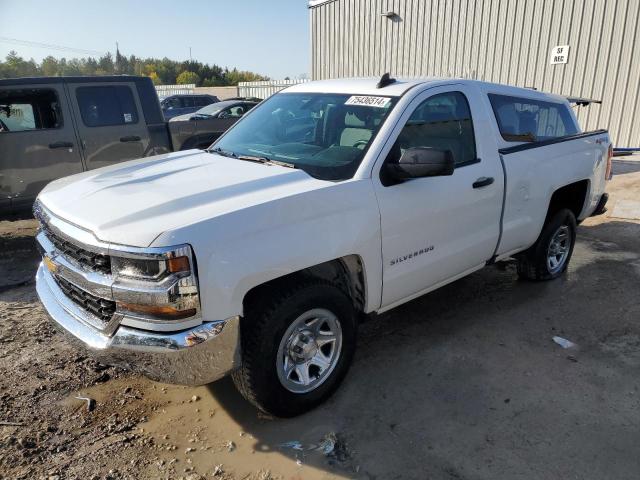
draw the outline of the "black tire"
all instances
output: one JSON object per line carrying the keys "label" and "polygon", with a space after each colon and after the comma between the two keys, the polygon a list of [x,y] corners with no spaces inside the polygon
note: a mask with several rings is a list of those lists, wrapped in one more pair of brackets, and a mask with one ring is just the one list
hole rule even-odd
{"label": "black tire", "polygon": [[[321,280],[310,280],[285,286],[282,291],[272,290],[269,295],[263,295],[261,301],[255,300],[252,305],[247,305],[241,328],[242,366],[231,375],[236,387],[245,398],[263,412],[279,417],[291,417],[307,412],[326,400],[338,387],[349,369],[356,346],[357,323],[355,310],[349,298],[336,286]],[[333,370],[317,388],[307,393],[294,393],[285,388],[279,379],[276,367],[279,345],[288,328],[303,313],[315,308],[321,308],[331,311],[339,320],[342,333],[342,349]]]}
{"label": "black tire", "polygon": [[[568,209],[561,209],[548,218],[536,243],[527,250],[518,256],[518,260],[517,271],[520,278],[537,281],[550,280],[558,277],[565,272],[571,258],[575,243],[577,226],[574,214]],[[551,269],[547,261],[550,245],[555,234],[563,227],[567,228],[568,236],[568,252],[561,265]]]}

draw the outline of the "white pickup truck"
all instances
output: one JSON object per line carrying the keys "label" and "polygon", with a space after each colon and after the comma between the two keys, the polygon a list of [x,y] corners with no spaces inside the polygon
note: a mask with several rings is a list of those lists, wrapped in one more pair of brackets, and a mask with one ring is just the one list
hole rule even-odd
{"label": "white pickup truck", "polygon": [[37,273],[37,292],[55,324],[105,363],[125,366],[157,380],[194,385],[209,383],[230,373],[242,394],[260,409],[280,417],[305,412],[329,397],[345,376],[355,351],[357,323],[364,313],[383,312],[495,262],[515,256],[521,278],[551,280],[565,272],[574,246],[577,222],[604,211],[606,179],[610,176],[611,144],[606,130],[582,133],[568,101],[563,97],[515,87],[458,79],[393,80],[387,74],[383,78],[319,81],[293,86],[261,103],[208,149],[171,153],[86,172],[51,182],[39,196],[34,212],[42,224],[37,237],[44,257]]}

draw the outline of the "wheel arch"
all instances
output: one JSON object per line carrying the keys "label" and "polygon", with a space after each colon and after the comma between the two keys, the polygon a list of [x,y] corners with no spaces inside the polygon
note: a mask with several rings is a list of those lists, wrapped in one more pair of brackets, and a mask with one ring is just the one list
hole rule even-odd
{"label": "wheel arch", "polygon": [[251,288],[244,296],[242,302],[244,312],[249,302],[260,302],[273,288],[282,288],[291,282],[296,282],[311,278],[326,280],[339,287],[351,300],[355,309],[360,312],[364,312],[367,304],[366,281],[366,275],[363,260],[359,255],[351,254],[305,268],[267,281]]}
{"label": "wheel arch", "polygon": [[577,220],[583,211],[587,202],[590,183],[588,179],[584,179],[568,184],[556,189],[551,196],[550,199],[545,222],[561,209],[568,208],[574,215]]}

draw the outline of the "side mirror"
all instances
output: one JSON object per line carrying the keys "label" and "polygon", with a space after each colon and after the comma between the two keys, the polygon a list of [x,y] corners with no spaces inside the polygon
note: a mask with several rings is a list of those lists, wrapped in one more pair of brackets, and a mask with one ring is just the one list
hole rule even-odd
{"label": "side mirror", "polygon": [[388,175],[395,180],[401,181],[406,179],[436,176],[449,176],[453,174],[455,165],[453,155],[450,150],[442,150],[429,147],[414,147],[405,150],[398,162],[385,164]]}

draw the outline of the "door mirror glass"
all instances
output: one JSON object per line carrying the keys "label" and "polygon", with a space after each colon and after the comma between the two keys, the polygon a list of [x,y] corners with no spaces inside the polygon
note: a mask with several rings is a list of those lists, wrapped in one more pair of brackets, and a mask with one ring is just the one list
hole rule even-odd
{"label": "door mirror glass", "polygon": [[448,176],[453,174],[455,164],[453,155],[450,150],[443,150],[430,147],[413,147],[405,150],[397,163],[389,163],[385,164],[386,171],[391,177],[397,180],[437,176]]}

